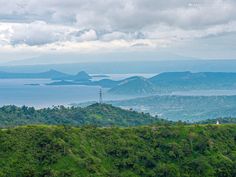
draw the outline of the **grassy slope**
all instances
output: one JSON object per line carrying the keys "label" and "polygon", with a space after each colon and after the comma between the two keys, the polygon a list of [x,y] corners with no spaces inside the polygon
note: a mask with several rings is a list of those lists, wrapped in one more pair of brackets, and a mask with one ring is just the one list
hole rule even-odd
{"label": "grassy slope", "polygon": [[79,128],[56,126],[24,126],[16,128],[4,129],[0,130],[0,176],[15,176],[19,177],[32,176],[114,176],[214,176],[232,176],[236,174],[236,125],[196,125],[188,126],[177,125],[173,126],[140,127],[128,128],[101,128],[87,127]]}

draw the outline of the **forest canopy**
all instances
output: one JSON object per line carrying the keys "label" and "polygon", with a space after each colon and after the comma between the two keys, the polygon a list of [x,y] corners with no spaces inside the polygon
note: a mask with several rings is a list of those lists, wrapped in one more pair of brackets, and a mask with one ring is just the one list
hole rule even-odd
{"label": "forest canopy", "polygon": [[114,176],[118,177],[131,176],[169,177],[192,176],[227,176],[232,177],[236,175],[236,125],[165,125],[161,126],[150,126],[144,127],[122,128],[113,127],[107,128],[99,128],[88,126],[77,128],[65,126],[23,126],[16,128],[4,129],[0,130],[0,177],[16,176],[20,177],[31,176],[41,177],[42,176],[74,176],[78,177],[91,176]]}
{"label": "forest canopy", "polygon": [[119,108],[106,104],[99,104],[97,103],[84,108],[78,107],[69,107],[59,106],[51,108],[38,109],[38,110],[33,107],[28,107],[24,106],[20,107],[14,106],[4,106],[0,108],[0,127],[12,127],[22,125],[38,124],[59,125],[71,125],[76,126],[91,125],[103,127],[108,126],[131,126],[144,125],[156,123],[167,123],[168,121],[154,117],[147,113],[139,113],[135,111],[131,110],[126,110]]}

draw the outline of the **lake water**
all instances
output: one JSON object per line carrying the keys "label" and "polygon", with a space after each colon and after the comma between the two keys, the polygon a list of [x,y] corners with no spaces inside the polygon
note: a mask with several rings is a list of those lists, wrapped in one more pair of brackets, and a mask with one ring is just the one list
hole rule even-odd
{"label": "lake water", "polygon": [[[79,86],[75,85],[67,86],[48,86],[44,84],[52,82],[51,80],[43,79],[0,79],[0,106],[12,104],[19,106],[25,105],[30,106],[34,106],[38,108],[45,107],[49,107],[53,105],[69,105],[72,103],[79,103],[91,101],[98,101],[100,87],[92,86]],[[236,90],[214,90],[209,91],[193,91],[175,92],[171,94],[176,95],[191,95],[200,96],[205,95],[203,96],[212,95],[236,95]],[[147,74],[149,75],[141,74],[124,74],[120,75],[116,74],[117,75],[109,75],[109,78],[117,80],[125,78],[136,75],[147,77],[151,77],[156,74]],[[103,89],[104,100],[113,100],[126,99],[129,97],[116,96],[107,94],[107,89]],[[28,84],[37,84],[35,85],[26,85]]]}
{"label": "lake water", "polygon": [[[0,79],[0,106],[7,105],[12,105],[23,106],[21,105],[33,106],[37,108],[48,107],[55,105],[69,105],[72,103],[79,103],[91,101],[99,101],[99,93],[100,87],[96,86],[81,86],[77,85],[59,86],[48,86],[44,84],[54,82],[48,79]],[[103,96],[104,100],[116,100],[123,99],[129,97],[124,97],[113,95],[108,94],[107,91],[108,89],[103,89]]]}
{"label": "lake water", "polygon": [[[52,81],[47,80],[43,80],[33,79],[31,80],[14,79],[6,80],[0,80],[0,106],[5,105],[12,104],[20,106],[23,105],[39,107],[45,107],[55,105],[67,105],[73,102],[77,102],[94,101],[98,100],[99,87],[77,86],[47,86],[44,84]],[[41,84],[36,86],[30,85],[24,85],[27,84]]]}

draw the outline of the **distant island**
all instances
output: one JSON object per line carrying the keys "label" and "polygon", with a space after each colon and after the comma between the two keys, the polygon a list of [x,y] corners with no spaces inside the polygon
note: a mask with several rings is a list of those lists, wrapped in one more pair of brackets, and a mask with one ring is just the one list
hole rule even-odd
{"label": "distant island", "polygon": [[52,69],[44,72],[34,73],[16,73],[6,72],[0,71],[0,79],[44,79],[61,80],[71,80],[78,81],[76,80],[82,81],[86,81],[92,79],[92,76],[88,75],[86,72],[82,71],[77,73],[76,75],[68,74],[55,70]]}
{"label": "distant island", "polygon": [[15,73],[5,72],[1,71],[0,74],[0,79],[59,79],[67,77],[70,77],[71,75],[60,72],[56,70],[51,69],[51,70],[45,72],[35,73]]}
{"label": "distant island", "polygon": [[[78,72],[76,75],[68,74],[55,70],[49,70],[49,71],[38,73],[18,73],[0,72],[0,79],[50,79],[55,81],[45,84],[49,86],[56,85],[77,85],[98,86],[109,89],[109,94],[120,95],[143,95],[164,94],[171,93],[175,91],[203,90],[227,90],[236,89],[236,73],[218,72],[202,72],[194,73],[186,71],[187,72],[166,72],[158,74],[153,77],[149,78],[145,78],[140,76],[135,76],[119,80],[115,80],[109,79],[107,75],[91,75],[84,71]],[[103,78],[99,80],[93,80],[93,78]]]}
{"label": "distant island", "polygon": [[108,78],[109,76],[108,75],[100,74],[95,74],[97,75],[92,75],[93,78]]}
{"label": "distant island", "polygon": [[46,85],[51,86],[55,85],[55,86],[59,85],[57,86],[71,85],[79,85],[83,84],[84,86],[85,82],[80,83],[82,82],[76,82],[63,80],[60,81],[56,81],[51,83],[47,83]]}
{"label": "distant island", "polygon": [[23,85],[30,86],[40,86],[40,84],[34,83],[30,84],[25,84]]}
{"label": "distant island", "polygon": [[119,95],[138,95],[138,96],[142,95],[165,94],[170,93],[176,91],[203,90],[225,90],[236,89],[236,73],[216,72],[202,72],[198,73],[186,72],[167,72],[161,73],[155,76],[150,78],[146,78],[138,76],[131,77],[120,80],[102,79],[97,81],[93,81],[89,78],[89,74],[84,72],[78,74],[77,77],[63,78],[61,82],[54,82],[47,85],[81,85],[100,86],[105,88],[109,88],[109,93]]}

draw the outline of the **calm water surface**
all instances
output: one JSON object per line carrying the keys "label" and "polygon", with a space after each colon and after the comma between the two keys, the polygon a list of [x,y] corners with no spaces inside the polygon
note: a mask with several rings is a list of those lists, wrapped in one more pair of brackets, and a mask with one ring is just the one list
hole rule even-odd
{"label": "calm water surface", "polygon": [[[79,103],[91,101],[98,101],[98,95],[100,87],[94,86],[79,86],[75,85],[67,86],[48,86],[44,84],[52,82],[51,80],[43,79],[0,79],[0,106],[12,104],[19,106],[25,105],[30,106],[34,106],[38,108],[45,107],[49,107],[55,105],[68,105],[72,103]],[[209,91],[195,91],[173,92],[172,95],[191,95],[200,96],[205,95],[203,96],[214,95],[236,95],[236,90],[211,90]],[[116,75],[109,75],[109,78],[118,80],[121,79],[136,75],[147,77],[151,77],[156,74],[144,75],[146,74],[124,74]],[[129,97],[116,96],[107,94],[107,89],[103,89],[104,97],[105,100],[127,99]],[[28,84],[37,84],[35,85],[26,85]]]}
{"label": "calm water surface", "polygon": [[[54,105],[67,105],[74,102],[78,102],[94,101],[98,100],[99,87],[93,86],[94,87],[88,86],[78,86],[74,85],[70,86],[46,86],[45,83],[50,83],[50,80],[40,79],[0,79],[0,106],[12,104],[20,106],[22,105],[33,106],[40,108],[41,107],[46,107]],[[24,85],[26,84],[41,84],[39,85]],[[103,91],[106,92],[106,90]]]}

